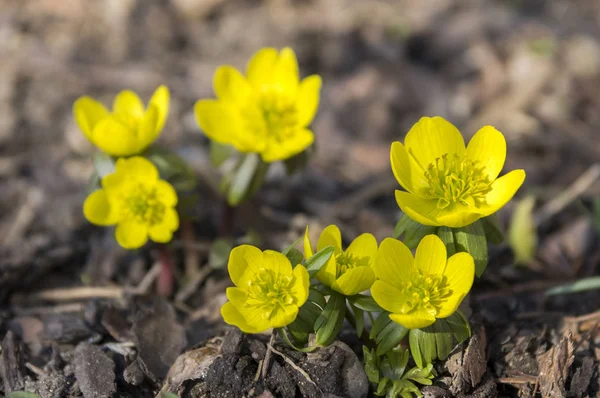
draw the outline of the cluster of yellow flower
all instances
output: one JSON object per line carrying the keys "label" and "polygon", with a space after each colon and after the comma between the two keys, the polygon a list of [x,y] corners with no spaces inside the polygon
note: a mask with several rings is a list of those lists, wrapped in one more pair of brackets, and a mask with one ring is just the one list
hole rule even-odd
{"label": "cluster of yellow flower", "polygon": [[[335,301],[342,303],[341,312],[346,310],[346,299],[367,298],[374,302],[360,308],[374,308],[389,315],[389,319],[409,330],[426,328],[454,314],[472,286],[478,260],[473,257],[472,235],[481,242],[483,226],[465,230],[465,227],[480,225],[509,201],[524,182],[526,172],[517,169],[499,178],[506,156],[506,143],[503,135],[491,126],[482,127],[466,145],[459,130],[441,117],[423,117],[407,132],[404,143],[392,142],[390,156],[393,174],[404,189],[395,193],[399,207],[412,224],[428,232],[420,235],[418,244],[410,248],[397,238],[386,238],[379,245],[372,234],[361,234],[344,251],[340,229],[332,224],[322,231],[314,253],[307,229],[304,238],[304,254],[301,259],[247,245],[238,246],[230,252],[228,271],[235,286],[227,289],[228,302],[220,309],[224,320],[248,333],[257,333],[273,328],[283,328],[295,322],[314,288],[324,298],[318,308]],[[90,194],[84,204],[84,214],[89,221],[98,225],[116,225],[116,239],[121,246],[130,249],[142,247],[149,239],[161,243],[169,242],[180,224],[176,208],[178,195],[170,183],[160,178],[158,168],[144,156],[144,152],[158,137],[166,122],[169,106],[169,90],[162,85],[155,91],[146,108],[135,92],[123,91],[115,98],[111,112],[94,99],[83,97],[74,103],[74,117],[85,136],[101,150],[115,159],[113,172],[101,177],[101,188]],[[230,65],[218,68],[214,76],[215,99],[197,101],[194,110],[198,125],[213,142],[234,147],[240,154],[258,154],[264,164],[287,159],[302,153],[313,144],[314,134],[309,128],[318,108],[321,78],[315,74],[300,81],[296,56],[291,49],[265,48],[256,53],[249,62],[244,75]],[[312,332],[336,317],[307,321]],[[359,295],[369,289],[372,296]]]}

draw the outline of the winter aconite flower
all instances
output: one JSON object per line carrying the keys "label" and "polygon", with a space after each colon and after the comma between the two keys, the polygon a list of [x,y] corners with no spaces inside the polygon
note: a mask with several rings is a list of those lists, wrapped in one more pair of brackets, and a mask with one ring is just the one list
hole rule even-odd
{"label": "winter aconite flower", "polygon": [[243,245],[234,248],[231,252],[228,264],[229,275],[236,287],[227,288],[226,294],[229,300],[221,309],[221,313],[226,323],[236,326],[246,333],[259,333],[272,328],[278,328],[286,326],[293,322],[298,314],[299,308],[307,301],[309,290],[309,274],[305,267],[297,264],[294,268],[286,256],[278,252],[267,250],[263,252],[254,246]]}
{"label": "winter aconite flower", "polygon": [[256,53],[248,63],[245,76],[231,66],[220,66],[215,73],[213,84],[217,100],[199,100],[195,106],[195,114],[200,127],[209,138],[219,143],[231,145],[243,153],[259,153],[265,162],[272,162],[286,159],[303,151],[314,142],[314,134],[308,127],[312,121],[318,108],[321,79],[318,75],[312,75],[300,81],[297,59],[293,49],[285,48],[279,52],[273,48],[264,48]]}
{"label": "winter aconite flower", "polygon": [[[341,233],[338,227],[334,225],[330,225],[323,230],[318,240],[317,251],[329,246],[334,246],[334,252],[327,262],[319,271],[316,276],[323,284],[344,295],[348,296],[357,294],[370,288],[375,280],[375,274],[372,265],[378,250],[378,243],[373,235],[365,233],[356,238],[344,252],[342,248]],[[306,258],[310,258],[313,254],[312,246],[309,239],[307,227],[304,239],[304,253]]]}
{"label": "winter aconite flower", "polygon": [[462,135],[452,124],[440,117],[422,117],[407,134],[404,143],[394,142],[391,148],[391,163],[393,172],[397,180],[407,192],[396,190],[396,199],[402,211],[414,220],[422,224],[433,226],[463,227],[494,213],[504,206],[513,196],[525,180],[525,172],[521,170],[514,170],[501,177],[497,178],[503,167],[506,156],[506,143],[503,135],[493,127],[487,126],[480,129],[473,137],[466,148]]}
{"label": "winter aconite flower", "polygon": [[374,267],[378,279],[371,288],[371,293],[374,299],[381,307],[390,312],[390,319],[410,329],[422,328],[433,324],[437,318],[446,318],[453,314],[458,308],[463,299],[470,290],[474,279],[475,266],[472,256],[465,252],[458,253],[448,258],[445,245],[437,235],[428,235],[419,242],[414,259],[410,250],[401,242],[395,239],[387,238],[381,243]]}
{"label": "winter aconite flower", "polygon": [[89,195],[84,204],[84,215],[91,223],[103,226],[116,225],[116,239],[121,246],[127,249],[134,249],[143,246],[149,238],[156,242],[165,243],[171,240],[173,232],[178,228],[179,222],[178,215],[174,207],[177,203],[177,195],[173,187],[167,182],[160,179],[157,168],[149,161],[142,157],[133,157],[128,159],[122,158],[117,161],[115,172],[102,178],[102,187]]}
{"label": "winter aconite flower", "polygon": [[90,97],[84,96],[76,100],[73,107],[74,117],[80,129],[91,142],[104,152],[114,156],[128,156],[140,153],[150,145],[159,135],[165,123],[169,108],[169,92],[166,86],[160,86],[154,93],[146,109],[138,96],[130,90],[121,91],[114,100],[111,112],[104,105]]}

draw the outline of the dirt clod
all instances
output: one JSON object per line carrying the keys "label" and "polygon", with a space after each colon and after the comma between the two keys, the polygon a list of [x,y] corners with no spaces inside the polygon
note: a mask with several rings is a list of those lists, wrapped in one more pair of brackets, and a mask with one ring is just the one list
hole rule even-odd
{"label": "dirt clod", "polygon": [[102,351],[99,347],[85,343],[80,343],[76,348],[74,353],[75,375],[80,388],[85,398],[104,398],[111,397],[116,390],[114,368],[114,362],[107,356]]}

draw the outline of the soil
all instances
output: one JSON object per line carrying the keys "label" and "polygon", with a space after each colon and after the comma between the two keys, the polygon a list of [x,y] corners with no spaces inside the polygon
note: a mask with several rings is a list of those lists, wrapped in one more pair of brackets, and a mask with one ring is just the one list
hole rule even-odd
{"label": "soil", "polygon": [[[224,326],[219,313],[229,281],[225,269],[209,266],[209,249],[229,217],[216,188],[219,173],[210,166],[207,141],[195,123],[192,109],[196,99],[213,97],[211,79],[217,65],[230,64],[242,69],[249,56],[263,46],[294,47],[304,76],[319,72],[324,82],[319,113],[313,124],[319,146],[305,171],[288,178],[282,165],[274,165],[258,195],[235,211],[232,227],[237,242],[259,242],[262,248],[282,249],[301,236],[307,224],[315,233],[332,222],[340,226],[345,243],[364,231],[372,233],[380,240],[390,235],[400,215],[392,193],[398,186],[389,169],[389,142],[400,139],[422,115],[443,115],[469,138],[483,125],[492,124],[505,134],[509,148],[505,170],[525,168],[528,177],[516,199],[535,194],[539,244],[535,260],[527,266],[517,265],[506,243],[490,247],[490,265],[469,296],[474,337],[438,366],[437,384],[422,390],[426,397],[503,396],[594,397],[600,395],[600,290],[547,297],[547,289],[600,273],[600,237],[597,225],[583,209],[599,196],[600,64],[600,5],[597,1],[387,0],[126,0],[112,1],[0,0],[0,338],[0,392],[25,390],[46,397],[152,397],[161,391],[201,397],[273,397],[351,396],[362,392],[355,361],[361,358],[360,344],[347,324],[337,344],[316,354],[299,354],[276,342],[266,379],[256,377],[269,336],[242,336]],[[171,112],[160,142],[190,162],[199,179],[188,215],[173,243],[175,285],[171,296],[157,298],[156,247],[127,253],[116,245],[109,230],[87,224],[81,209],[93,168],[94,149],[74,125],[71,106],[77,97],[88,94],[108,104],[119,90],[130,87],[146,99],[163,82],[171,89]],[[507,227],[515,202],[500,211],[501,225]]]}

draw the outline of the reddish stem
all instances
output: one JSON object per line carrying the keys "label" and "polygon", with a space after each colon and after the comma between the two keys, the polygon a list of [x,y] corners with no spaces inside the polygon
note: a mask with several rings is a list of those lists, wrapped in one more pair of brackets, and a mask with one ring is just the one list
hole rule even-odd
{"label": "reddish stem", "polygon": [[157,282],[157,295],[164,297],[168,297],[172,295],[174,287],[174,277],[173,270],[174,266],[172,254],[168,246],[164,245],[160,245],[158,252],[158,260],[161,266],[160,271]]}
{"label": "reddish stem", "polygon": [[219,237],[229,237],[233,236],[234,219],[235,211],[235,207],[230,206],[229,204],[225,202],[221,216],[221,221],[219,231]]}

